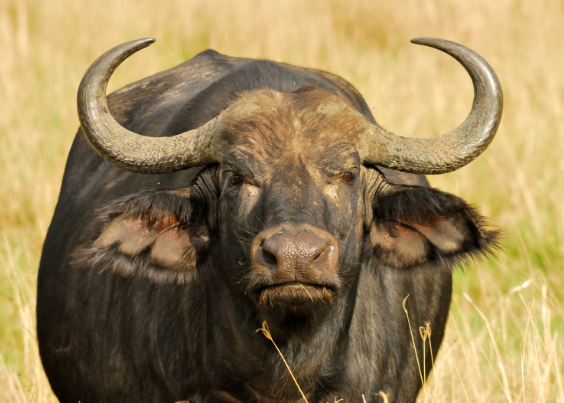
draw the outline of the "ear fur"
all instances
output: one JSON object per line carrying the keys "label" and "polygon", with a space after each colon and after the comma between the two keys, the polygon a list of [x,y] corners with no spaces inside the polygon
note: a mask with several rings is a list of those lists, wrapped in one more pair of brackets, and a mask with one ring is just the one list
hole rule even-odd
{"label": "ear fur", "polygon": [[98,226],[97,234],[90,242],[76,250],[73,254],[72,265],[87,265],[94,269],[113,271],[125,276],[141,275],[157,282],[184,283],[194,278],[197,264],[204,259],[208,251],[210,231],[207,222],[203,204],[189,189],[174,191],[152,191],[139,194],[115,202],[100,211],[97,218]]}
{"label": "ear fur", "polygon": [[373,197],[373,219],[370,225],[369,238],[373,256],[381,263],[396,269],[406,269],[436,262],[449,266],[473,257],[486,256],[496,248],[500,231],[488,229],[487,221],[473,208],[456,196],[431,188],[395,185],[388,182],[383,182]]}

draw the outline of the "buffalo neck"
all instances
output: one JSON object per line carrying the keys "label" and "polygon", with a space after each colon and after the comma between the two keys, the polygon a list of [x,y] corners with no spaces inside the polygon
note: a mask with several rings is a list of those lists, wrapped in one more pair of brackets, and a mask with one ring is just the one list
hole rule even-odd
{"label": "buffalo neck", "polygon": [[[228,277],[215,274],[208,279],[214,282],[215,286],[207,286],[206,317],[207,335],[206,346],[214,346],[213,350],[205,351],[207,366],[214,375],[213,379],[222,379],[222,385],[210,385],[210,389],[218,389],[232,393],[244,393],[239,398],[263,401],[268,401],[268,396],[280,399],[283,395],[287,401],[294,399],[299,400],[301,396],[281,356],[283,356],[305,394],[317,395],[316,391],[320,386],[326,392],[335,381],[335,375],[341,370],[335,365],[347,352],[349,341],[347,337],[355,304],[357,283],[352,284],[347,293],[330,307],[319,307],[312,312],[301,314],[288,313],[284,314],[261,311],[229,284]],[[261,330],[265,321],[273,340],[269,340]],[[229,391],[229,385],[238,385],[233,391]],[[246,392],[241,391],[240,384],[245,384]],[[274,384],[271,379],[278,379]]]}

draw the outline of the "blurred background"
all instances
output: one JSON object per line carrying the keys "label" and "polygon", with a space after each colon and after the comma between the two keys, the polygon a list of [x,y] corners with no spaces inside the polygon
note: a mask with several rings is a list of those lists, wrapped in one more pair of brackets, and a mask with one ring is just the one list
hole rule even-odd
{"label": "blurred background", "polygon": [[419,401],[480,402],[564,402],[564,241],[564,2],[560,0],[475,0],[471,1],[421,0],[293,0],[275,1],[123,0],[84,2],[65,0],[0,0],[0,400],[4,402],[55,402],[43,373],[36,348],[34,319],[36,275],[42,243],[56,203],[66,158],[78,125],[75,96],[81,77],[92,61],[111,47],[129,40],[151,36],[158,42],[126,61],[111,79],[110,90],[179,64],[209,47],[227,55],[270,59],[329,71],[347,79],[363,94],[379,123],[393,132],[412,137],[434,137],[460,125],[471,108],[473,93],[470,79],[456,61],[438,51],[408,43],[411,38],[422,36],[439,37],[462,43],[482,55],[495,68],[504,89],[505,107],[501,128],[489,149],[472,164],[454,173],[430,178],[432,186],[457,194],[478,207],[496,225],[504,229],[503,250],[490,262],[479,262],[455,273],[455,292],[446,339]]}

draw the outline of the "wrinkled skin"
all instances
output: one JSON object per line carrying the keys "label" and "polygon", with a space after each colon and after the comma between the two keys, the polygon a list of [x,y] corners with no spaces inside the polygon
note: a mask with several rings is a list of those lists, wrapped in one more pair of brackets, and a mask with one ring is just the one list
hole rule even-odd
{"label": "wrinkled skin", "polygon": [[233,112],[221,134],[222,158],[220,164],[163,175],[141,175],[123,171],[102,160],[78,133],[70,154],[57,208],[43,249],[38,286],[38,338],[42,360],[51,385],[61,402],[176,402],[260,402],[301,401],[300,394],[271,341],[257,331],[265,321],[309,402],[356,401],[381,402],[378,391],[386,392],[391,402],[413,402],[422,386],[402,301],[409,295],[406,305],[415,337],[420,326],[430,322],[432,351],[436,355],[444,333],[452,290],[451,268],[468,255],[486,253],[497,235],[485,229],[483,219],[460,198],[428,188],[425,178],[362,165],[358,154],[359,134],[367,120],[374,120],[360,95],[343,79],[324,73],[274,63],[231,58],[207,51],[183,65],[120,90],[109,98],[111,112],[121,124],[143,135],[171,135],[197,127],[231,105]]}

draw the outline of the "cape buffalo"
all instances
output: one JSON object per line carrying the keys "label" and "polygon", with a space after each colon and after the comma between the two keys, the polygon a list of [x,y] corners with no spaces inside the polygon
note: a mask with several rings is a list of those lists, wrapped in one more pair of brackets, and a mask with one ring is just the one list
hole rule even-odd
{"label": "cape buffalo", "polygon": [[[430,323],[432,353],[436,355],[443,337],[451,300],[453,268],[467,258],[487,254],[496,244],[497,234],[474,209],[456,196],[429,187],[423,174],[442,174],[463,167],[484,151],[494,137],[502,115],[502,90],[493,69],[475,52],[450,41],[424,38],[413,42],[438,49],[456,58],[471,76],[476,94],[469,117],[454,131],[432,139],[398,137],[377,125],[361,95],[344,79],[326,72],[268,61],[228,57],[209,50],[178,66],[122,88],[106,98],[107,81],[119,64],[133,53],[153,43],[153,38],[128,42],[105,53],[87,71],[78,91],[78,110],[81,126],[69,154],[57,207],[44,244],[38,278],[37,331],[42,362],[54,392],[62,402],[301,402],[332,402],[336,400],[381,402],[380,390],[394,403],[414,401],[422,385],[421,374],[431,372],[430,347],[426,344],[426,367],[421,369],[423,350],[418,327]],[[303,398],[272,341],[276,343],[302,390]],[[257,331],[266,321],[272,340]],[[406,296],[410,324],[401,304]]]}

